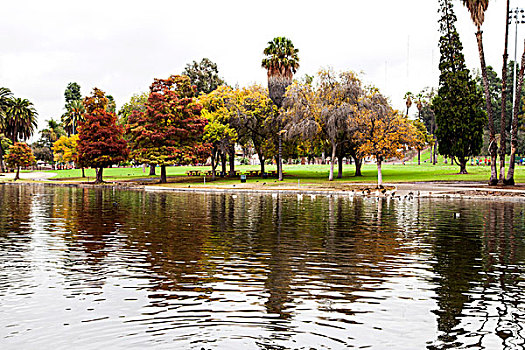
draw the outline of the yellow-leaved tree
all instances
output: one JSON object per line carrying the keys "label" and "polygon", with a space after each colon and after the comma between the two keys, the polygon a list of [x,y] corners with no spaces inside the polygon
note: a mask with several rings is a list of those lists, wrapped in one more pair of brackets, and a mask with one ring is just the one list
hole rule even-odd
{"label": "yellow-leaved tree", "polygon": [[238,135],[235,129],[230,125],[230,121],[235,110],[234,106],[236,99],[236,90],[224,85],[207,94],[204,94],[199,97],[199,102],[203,107],[201,115],[208,120],[208,124],[204,128],[203,140],[211,145],[211,155],[212,179],[215,180],[215,171],[219,158],[222,163],[222,173],[226,175],[226,157],[230,153],[230,174],[232,177],[235,173],[234,169],[235,145],[238,139]]}
{"label": "yellow-leaved tree", "polygon": [[[61,136],[57,141],[53,143],[53,147],[54,161],[63,164],[71,163],[75,163],[75,165],[78,165],[78,154],[77,143],[79,138],[78,134],[74,134],[69,137]],[[83,166],[82,168],[82,177],[85,177]]]}
{"label": "yellow-leaved tree", "polygon": [[372,157],[376,160],[378,172],[378,187],[382,187],[383,183],[382,174],[382,163],[389,158],[397,158],[402,157],[405,152],[416,143],[417,132],[413,124],[398,111],[393,109],[389,104],[386,98],[380,94],[376,88],[369,88],[364,97],[360,100],[358,112],[355,114],[355,118],[351,119],[349,123],[355,123],[355,135],[359,140],[359,146],[358,151],[362,157]]}

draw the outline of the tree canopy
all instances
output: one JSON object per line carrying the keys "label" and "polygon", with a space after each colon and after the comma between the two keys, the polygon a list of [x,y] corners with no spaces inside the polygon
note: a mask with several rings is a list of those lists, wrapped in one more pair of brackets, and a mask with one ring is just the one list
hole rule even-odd
{"label": "tree canopy", "polygon": [[9,149],[7,153],[4,158],[8,167],[17,169],[16,175],[14,180],[18,180],[19,178],[20,167],[27,167],[35,164],[36,160],[32,152],[30,147],[26,144],[21,142],[15,142]]}
{"label": "tree canopy", "polygon": [[217,64],[213,62],[207,58],[203,58],[200,62],[194,61],[186,66],[182,74],[189,77],[192,84],[196,86],[196,91],[197,95],[203,94],[207,94],[213,91],[225,83],[223,79],[219,77],[218,71]]}
{"label": "tree canopy", "polygon": [[470,72],[466,67],[464,57],[462,53],[462,45],[454,24],[455,18],[451,4],[442,9],[442,20],[448,24],[441,26],[442,35],[439,43],[441,56],[439,65],[440,71],[440,84],[437,94],[433,100],[433,109],[436,116],[438,147],[440,153],[457,161],[460,167],[460,173],[467,173],[466,166],[469,157],[479,154],[482,146],[483,127],[486,122],[486,115],[483,109],[484,100],[474,81],[471,77]]}
{"label": "tree canopy", "polygon": [[201,116],[202,106],[195,101],[196,87],[191,84],[189,77],[182,75],[173,75],[166,79],[155,79],[150,88],[150,94],[146,106],[146,111],[135,110],[129,118],[129,122],[126,126],[126,131],[129,137],[132,150],[131,155],[134,160],[141,163],[161,165],[161,182],[166,182],[166,166],[172,164],[191,164],[203,162],[208,156],[208,147],[202,143],[202,136],[207,120]]}
{"label": "tree canopy", "polygon": [[108,112],[106,108],[108,103],[103,91],[94,88],[91,96],[85,98],[84,103],[86,110],[84,121],[79,122],[79,135],[78,146],[79,160],[82,166],[97,168],[97,175],[96,182],[103,182],[102,176],[103,168],[125,161],[129,154],[126,141],[123,138],[123,128],[116,123],[116,114]]}

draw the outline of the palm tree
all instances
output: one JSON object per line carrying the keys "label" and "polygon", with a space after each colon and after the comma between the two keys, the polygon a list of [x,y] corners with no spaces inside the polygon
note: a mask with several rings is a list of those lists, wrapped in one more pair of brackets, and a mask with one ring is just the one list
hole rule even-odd
{"label": "palm tree", "polygon": [[0,87],[0,172],[5,172],[4,161],[3,162],[4,152],[1,143],[3,138],[6,131],[7,121],[7,109],[9,105],[12,95],[11,91],[8,88]]}
{"label": "palm tree", "polygon": [[65,135],[64,129],[63,128],[60,123],[52,119],[51,119],[47,121],[47,128],[41,130],[40,135],[41,133],[41,138],[46,140],[48,146],[51,147],[53,143],[57,141],[60,137]]}
{"label": "palm tree", "polygon": [[407,109],[406,114],[407,118],[408,117],[409,109],[411,108],[412,104],[412,100],[414,97],[413,93],[412,92],[409,92],[405,93],[404,97]]}
{"label": "palm tree", "polygon": [[523,84],[523,80],[525,72],[525,48],[522,55],[520,68],[517,79],[518,79],[516,90],[514,98],[514,106],[512,123],[511,130],[511,149],[509,166],[505,183],[507,185],[514,185],[515,183],[514,177],[515,167],[515,163],[516,155],[518,147],[518,115],[520,104],[522,88]]}
{"label": "palm tree", "polygon": [[[282,105],[286,89],[292,82],[293,75],[299,67],[298,49],[295,49],[291,40],[284,37],[277,37],[268,42],[268,45],[263,52],[266,56],[262,61],[262,67],[267,70],[269,95],[274,104],[280,109]],[[280,120],[278,120],[278,158],[277,165],[279,177],[279,181],[283,181],[282,170],[282,133]]]}
{"label": "palm tree", "polygon": [[500,169],[499,180],[498,184],[505,184],[505,166],[506,144],[506,128],[507,124],[506,119],[506,108],[507,86],[507,70],[508,48],[509,15],[510,5],[510,0],[507,0],[506,5],[505,26],[506,28],[505,33],[503,61],[502,72],[502,79],[501,102],[500,145]]}
{"label": "palm tree", "polygon": [[6,136],[12,140],[13,144],[19,140],[25,140],[31,137],[37,125],[37,118],[38,114],[34,108],[33,104],[29,100],[20,98],[12,98],[7,109],[6,128]]}
{"label": "palm tree", "polygon": [[489,125],[489,149],[491,156],[491,176],[489,181],[489,185],[496,185],[498,181],[498,177],[496,167],[497,155],[498,147],[496,142],[493,111],[492,110],[488,78],[484,53],[481,27],[484,21],[484,15],[489,3],[489,0],[462,0],[463,3],[467,8],[471,16],[471,18],[477,29],[476,35],[480,60],[483,84]]}
{"label": "palm tree", "polygon": [[66,105],[66,112],[62,116],[62,122],[66,131],[69,137],[72,133],[73,135],[77,133],[76,131],[78,126],[78,122],[84,120],[83,116],[85,112],[85,108],[81,100],[74,100]]}

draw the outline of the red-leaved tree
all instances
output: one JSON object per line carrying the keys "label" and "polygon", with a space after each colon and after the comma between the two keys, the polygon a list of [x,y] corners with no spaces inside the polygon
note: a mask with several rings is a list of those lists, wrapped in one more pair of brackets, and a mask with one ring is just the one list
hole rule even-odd
{"label": "red-leaved tree", "polygon": [[103,91],[94,88],[92,95],[84,99],[85,112],[84,121],[79,121],[79,138],[77,146],[78,148],[79,162],[82,167],[92,167],[96,169],[96,179],[95,183],[99,183],[103,182],[103,168],[113,165],[126,160],[129,156],[129,152],[126,141],[123,138],[123,128],[116,123],[117,119],[116,114],[106,111],[108,100],[105,96]]}
{"label": "red-leaved tree", "polygon": [[145,111],[134,111],[129,118],[126,127],[126,132],[129,136],[132,158],[141,163],[152,164],[161,166],[161,183],[166,183],[166,166],[173,164],[193,164],[205,161],[210,153],[210,147],[201,140],[207,120],[201,116],[202,106],[195,102],[196,88],[187,76],[172,75],[167,79],[155,79],[150,88],[150,92]]}
{"label": "red-leaved tree", "polygon": [[32,152],[30,147],[26,144],[21,142],[15,142],[14,145],[10,146],[8,153],[5,157],[6,162],[8,167],[15,168],[17,169],[16,174],[14,181],[19,180],[20,168],[23,167],[27,167],[35,164],[36,160]]}

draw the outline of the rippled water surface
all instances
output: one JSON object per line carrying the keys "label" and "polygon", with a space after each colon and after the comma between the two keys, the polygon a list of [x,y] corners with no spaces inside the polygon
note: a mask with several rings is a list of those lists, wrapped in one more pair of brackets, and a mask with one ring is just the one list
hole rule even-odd
{"label": "rippled water surface", "polygon": [[243,349],[447,349],[451,348],[520,349],[525,348],[525,221],[523,204],[488,201],[367,199],[344,197],[151,193],[51,187],[0,185],[0,349]]}

